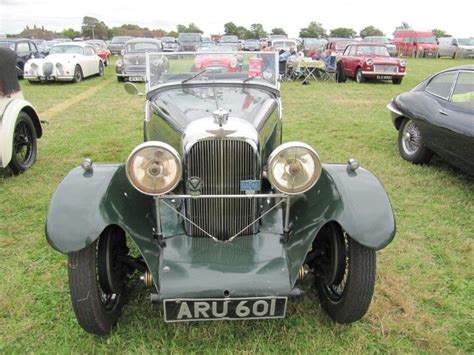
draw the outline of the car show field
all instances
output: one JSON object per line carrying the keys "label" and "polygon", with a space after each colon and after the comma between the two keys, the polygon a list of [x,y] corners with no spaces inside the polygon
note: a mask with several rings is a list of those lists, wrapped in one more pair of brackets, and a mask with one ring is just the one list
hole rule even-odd
{"label": "car show field", "polygon": [[315,81],[303,86],[299,81],[281,83],[283,106],[283,136],[285,141],[305,141],[318,151],[323,162],[346,162],[352,157],[379,178],[389,196],[397,220],[397,234],[392,244],[379,253],[374,298],[366,316],[360,321],[350,325],[336,325],[322,310],[310,275],[303,280],[303,296],[288,303],[286,319],[232,322],[165,324],[163,320],[163,306],[149,303],[149,293],[141,281],[135,279],[131,286],[131,297],[114,332],[108,338],[100,338],[86,333],[78,326],[72,310],[67,280],[67,259],[51,249],[45,237],[45,220],[51,196],[65,175],[87,157],[98,163],[122,163],[137,144],[143,141],[143,97],[127,95],[115,77],[115,56],[102,77],[90,77],[77,84],[62,83],[32,84],[23,79],[20,83],[24,95],[35,107],[44,123],[36,164],[25,173],[15,177],[0,171],[0,263],[2,271],[0,278],[0,349],[2,353],[35,352],[167,352],[174,353],[209,352],[232,353],[382,352],[473,352],[473,340],[474,244],[474,180],[437,157],[428,165],[413,165],[399,157],[395,130],[386,106],[393,97],[414,87],[428,76],[453,65],[472,64],[472,60],[407,59],[407,74],[400,85],[384,82],[359,84],[352,80],[340,84]]}

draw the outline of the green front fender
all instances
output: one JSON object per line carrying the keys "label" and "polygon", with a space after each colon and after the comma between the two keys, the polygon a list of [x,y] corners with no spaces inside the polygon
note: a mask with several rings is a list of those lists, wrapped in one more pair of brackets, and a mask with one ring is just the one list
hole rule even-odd
{"label": "green front fender", "polygon": [[380,181],[367,170],[360,168],[353,172],[347,169],[347,165],[331,164],[324,164],[321,176],[317,184],[305,194],[293,198],[290,217],[291,233],[287,245],[287,249],[290,265],[290,277],[293,285],[296,281],[298,272],[312,246],[312,242],[323,225],[329,222],[337,222],[349,236],[361,244],[372,249],[378,250],[383,248],[391,242],[395,235],[396,229],[394,214],[388,197]]}
{"label": "green front fender", "polygon": [[153,198],[140,193],[128,182],[123,165],[95,165],[92,173],[85,172],[82,168],[75,168],[65,177],[55,192],[50,204],[46,224],[46,237],[51,246],[62,253],[67,253],[80,250],[93,242],[108,225],[117,225],[124,229],[134,239],[154,242],[152,236],[155,223]]}

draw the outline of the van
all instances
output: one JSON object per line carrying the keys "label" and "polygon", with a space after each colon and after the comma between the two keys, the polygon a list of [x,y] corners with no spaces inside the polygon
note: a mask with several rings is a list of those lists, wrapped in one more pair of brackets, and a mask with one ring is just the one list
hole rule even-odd
{"label": "van", "polygon": [[438,45],[435,37],[432,31],[399,30],[394,33],[394,43],[399,54],[406,56],[419,57],[429,57],[436,58],[438,54]]}
{"label": "van", "polygon": [[464,38],[446,37],[442,37],[438,39],[439,45],[439,50],[438,57],[450,57],[454,59],[457,58],[474,58],[474,38]]}

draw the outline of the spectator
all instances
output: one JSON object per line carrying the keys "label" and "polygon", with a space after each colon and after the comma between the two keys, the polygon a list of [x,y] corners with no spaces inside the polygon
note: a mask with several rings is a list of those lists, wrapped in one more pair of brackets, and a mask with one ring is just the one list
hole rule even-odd
{"label": "spectator", "polygon": [[312,59],[315,60],[324,60],[325,58],[325,57],[322,53],[321,49],[319,48],[318,48],[314,50],[311,56]]}

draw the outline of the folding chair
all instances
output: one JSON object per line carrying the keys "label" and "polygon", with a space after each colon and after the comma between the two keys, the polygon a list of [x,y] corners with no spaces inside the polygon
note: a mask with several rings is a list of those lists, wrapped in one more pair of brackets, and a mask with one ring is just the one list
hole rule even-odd
{"label": "folding chair", "polygon": [[329,62],[324,69],[321,70],[321,79],[327,81],[332,81],[337,82],[337,69],[336,56],[334,53],[330,58]]}

